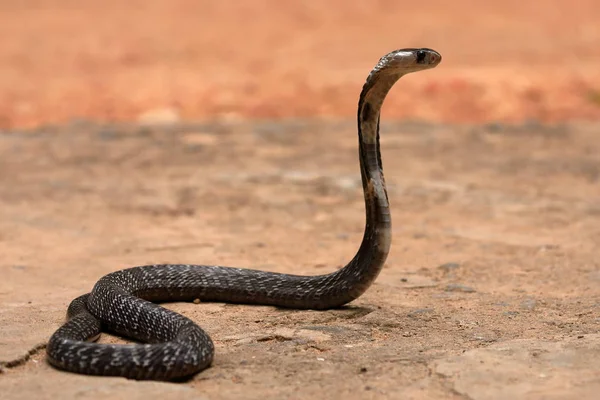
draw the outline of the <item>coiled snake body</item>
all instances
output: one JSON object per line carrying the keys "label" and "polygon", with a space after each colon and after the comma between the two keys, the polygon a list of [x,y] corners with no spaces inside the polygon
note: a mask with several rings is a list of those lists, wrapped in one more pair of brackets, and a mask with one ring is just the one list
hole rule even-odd
{"label": "coiled snake body", "polygon": [[[355,256],[345,267],[330,274],[315,276],[301,276],[235,268],[197,265],[155,265],[135,267],[110,273],[99,280],[90,293],[77,298],[69,305],[67,322],[53,334],[47,346],[47,358],[50,364],[60,369],[83,374],[119,376],[136,379],[170,380],[190,376],[208,367],[213,360],[214,346],[209,336],[197,325],[188,318],[159,306],[154,302],[190,301],[195,300],[267,305],[301,309],[327,309],[341,306],[359,297],[377,277],[387,257],[391,242],[391,223],[387,193],[382,168],[379,144],[379,123],[381,106],[387,94],[396,81],[405,74],[435,67],[441,60],[441,56],[432,49],[399,49],[383,56],[369,75],[360,95],[358,111],[359,159],[366,209],[366,227],[361,245]],[[92,343],[92,339],[100,335],[103,328],[144,343],[119,345]]]}

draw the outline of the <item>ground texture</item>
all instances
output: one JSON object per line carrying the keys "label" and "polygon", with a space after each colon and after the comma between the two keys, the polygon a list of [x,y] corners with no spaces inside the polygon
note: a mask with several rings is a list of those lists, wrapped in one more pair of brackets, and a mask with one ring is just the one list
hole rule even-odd
{"label": "ground texture", "polygon": [[399,47],[432,47],[445,57],[437,71],[413,76],[389,98],[386,111],[389,118],[422,118],[443,122],[519,121],[530,118],[553,122],[573,118],[600,118],[600,30],[598,26],[600,6],[596,0],[547,0],[542,8],[538,3],[510,0],[481,2],[474,0],[377,1],[315,0],[290,1],[268,0],[230,3],[207,0],[142,1],[38,0],[19,2],[0,0],[0,127],[27,126],[67,121],[74,117],[115,120],[133,120],[156,108],[168,108],[185,119],[353,116],[357,94],[369,70],[381,55]]}
{"label": "ground texture", "polygon": [[[547,2],[545,8],[523,2],[489,2],[485,5],[462,0],[453,3],[388,1],[342,2],[255,2],[248,6],[203,1],[145,2],[61,2],[61,8],[39,0],[34,11],[14,2],[0,2],[0,347],[0,399],[34,398],[143,399],[158,397],[188,399],[342,398],[347,399],[595,399],[600,388],[600,99],[599,2]],[[219,264],[303,274],[321,274],[340,267],[352,257],[361,240],[364,218],[353,117],[359,89],[377,57],[394,48],[421,45],[437,49],[445,57],[438,69],[407,77],[397,85],[384,109],[382,129],[383,155],[393,220],[393,246],[385,268],[371,290],[344,309],[316,312],[212,303],[167,305],[195,320],[211,334],[218,349],[214,365],[184,384],[137,382],[114,378],[85,377],[56,371],[46,364],[43,344],[62,322],[69,300],[89,290],[100,276],[126,266],[169,262]],[[105,334],[101,340],[114,343],[122,340]]]}

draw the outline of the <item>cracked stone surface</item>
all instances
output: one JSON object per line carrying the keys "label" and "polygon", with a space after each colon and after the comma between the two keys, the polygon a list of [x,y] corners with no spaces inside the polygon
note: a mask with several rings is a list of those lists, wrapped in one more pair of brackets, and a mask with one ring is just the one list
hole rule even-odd
{"label": "cracked stone surface", "polygon": [[534,339],[520,339],[497,343],[485,348],[471,350],[461,355],[434,362],[434,371],[448,380],[454,390],[470,399],[500,400],[513,398],[524,399],[564,399],[568,398],[579,399],[596,399],[600,388],[600,334],[566,337],[559,341],[546,341]]}
{"label": "cracked stone surface", "polygon": [[102,378],[95,380],[90,380],[85,377],[68,374],[64,374],[50,378],[41,371],[31,370],[26,376],[8,375],[0,379],[0,389],[3,398],[14,400],[25,400],[34,397],[41,400],[62,398],[69,399],[97,399],[108,398],[112,399],[143,400],[150,398],[156,398],[157,395],[184,400],[204,400],[208,398],[188,386],[158,382],[142,382],[128,381],[117,378]]}
{"label": "cracked stone surface", "polygon": [[[597,124],[529,127],[506,125],[499,134],[496,127],[383,122],[383,154],[394,225],[392,250],[378,281],[360,298],[342,310],[304,311],[215,303],[178,303],[165,305],[197,321],[215,339],[215,365],[185,383],[139,383],[119,379],[78,376],[54,370],[46,362],[42,345],[63,320],[69,300],[89,290],[100,276],[119,268],[150,263],[195,262],[257,268],[301,274],[321,274],[339,267],[350,259],[361,241],[364,214],[360,184],[348,178],[358,176],[354,124],[312,121],[263,123],[196,123],[153,126],[76,124],[25,131],[0,131],[0,392],[7,398],[140,398],[148,396],[212,399],[238,398],[481,399],[593,398],[598,392],[600,306],[599,261],[600,223],[600,144]],[[121,344],[124,339],[103,335],[101,341]]]}

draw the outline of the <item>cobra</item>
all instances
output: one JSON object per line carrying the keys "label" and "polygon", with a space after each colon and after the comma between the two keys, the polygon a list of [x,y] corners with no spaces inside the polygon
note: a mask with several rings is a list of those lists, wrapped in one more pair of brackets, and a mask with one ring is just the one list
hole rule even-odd
{"label": "cobra", "polygon": [[[329,274],[314,276],[303,276],[229,267],[197,265],[149,265],[120,270],[104,276],[96,283],[91,292],[73,300],[68,309],[66,322],[52,335],[47,346],[47,360],[56,368],[81,374],[119,376],[135,379],[172,380],[191,376],[210,366],[214,356],[214,345],[209,336],[192,320],[157,304],[161,302],[190,301],[195,300],[276,306],[285,308],[322,310],[339,307],[360,297],[374,281],[382,269],[391,246],[391,222],[388,198],[381,161],[379,135],[380,111],[387,94],[398,79],[407,74],[432,68],[440,63],[441,55],[430,48],[396,50],[382,57],[368,76],[359,98],[358,111],[358,152],[366,212],[366,224],[362,241],[358,251],[345,267]],[[106,344],[94,342],[104,328],[143,343],[125,344]]]}

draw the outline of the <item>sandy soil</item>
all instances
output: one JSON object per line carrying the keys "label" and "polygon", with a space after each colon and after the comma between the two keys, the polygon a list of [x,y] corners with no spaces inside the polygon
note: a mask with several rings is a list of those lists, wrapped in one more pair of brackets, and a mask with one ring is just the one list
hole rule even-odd
{"label": "sandy soil", "polygon": [[[109,398],[254,399],[276,398],[413,399],[595,399],[600,388],[600,141],[600,56],[597,2],[548,1],[545,8],[518,2],[490,2],[486,5],[462,0],[449,5],[445,2],[288,2],[264,1],[234,8],[220,1],[129,2],[126,10],[121,2],[37,2],[34,11],[13,2],[0,2],[0,391],[1,399]],[[358,92],[366,74],[380,55],[396,47],[425,45],[439,50],[445,59],[438,69],[406,78],[398,84],[385,106],[382,126],[383,154],[394,223],[392,250],[384,271],[369,292],[346,308],[321,312],[207,303],[167,305],[193,318],[211,334],[218,349],[214,365],[185,384],[173,384],[78,376],[57,371],[46,365],[43,344],[62,321],[70,299],[89,290],[100,275],[137,264],[170,262],[220,264],[303,274],[321,274],[338,268],[352,257],[361,239],[364,214],[356,154],[354,115]],[[104,342],[121,342],[105,334]]]}
{"label": "sandy soil", "polygon": [[[518,121],[528,118],[550,121],[600,117],[600,30],[598,26],[600,6],[596,0],[547,0],[541,8],[537,3],[518,0],[495,1],[447,0],[305,1],[256,0],[243,5],[207,0],[142,1],[34,0],[26,2],[0,1],[0,126],[8,127],[63,122],[75,117],[109,120],[132,120],[151,109],[169,107],[186,119],[302,117],[324,116],[353,117],[357,94],[368,71],[382,54],[399,47],[431,47],[442,53],[445,62],[434,72],[412,77],[388,101],[387,112],[390,117],[409,117],[447,122]],[[426,101],[415,101],[415,97],[425,95]]]}

